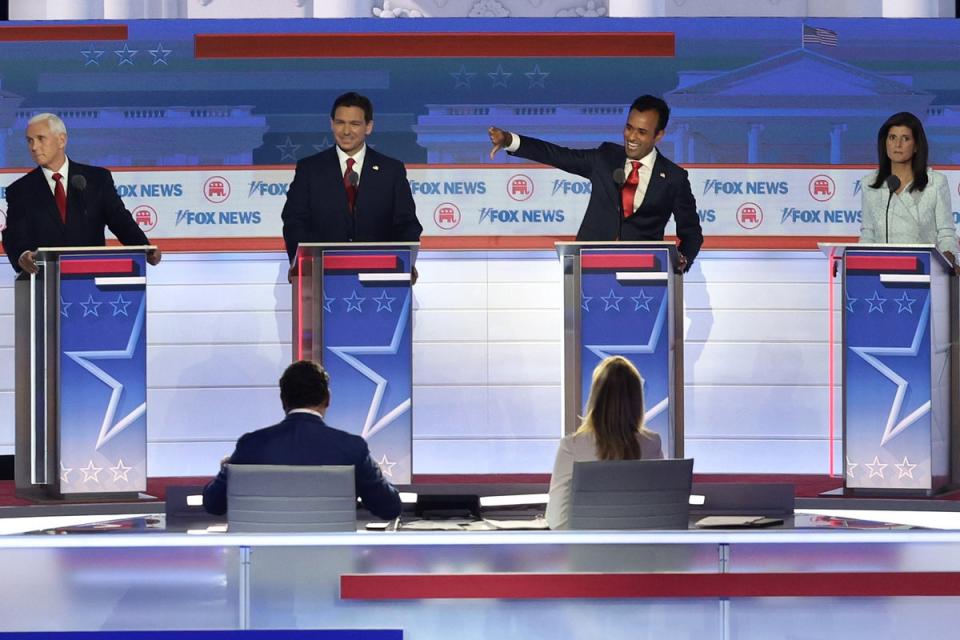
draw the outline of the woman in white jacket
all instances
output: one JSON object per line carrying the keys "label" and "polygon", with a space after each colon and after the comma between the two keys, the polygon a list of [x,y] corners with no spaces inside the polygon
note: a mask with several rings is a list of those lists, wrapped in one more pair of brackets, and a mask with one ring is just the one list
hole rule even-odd
{"label": "woman in white jacket", "polygon": [[643,381],[635,366],[622,356],[610,356],[601,361],[593,372],[592,382],[583,422],[577,432],[562,439],[557,454],[550,485],[546,519],[551,529],[567,529],[569,524],[573,462],[580,461],[645,459],[663,459],[660,436],[644,426],[644,406]]}
{"label": "woman in white jacket", "polygon": [[957,232],[951,207],[949,183],[944,175],[928,168],[928,143],[922,124],[916,116],[908,112],[892,114],[878,131],[879,169],[862,178],[862,223],[860,237],[861,243],[935,244],[960,273],[956,263],[957,247]]}

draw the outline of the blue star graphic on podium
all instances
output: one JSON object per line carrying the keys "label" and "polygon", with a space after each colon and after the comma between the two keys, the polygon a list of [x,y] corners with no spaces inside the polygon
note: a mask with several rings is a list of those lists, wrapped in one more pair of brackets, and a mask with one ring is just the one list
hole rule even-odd
{"label": "blue star graphic on podium", "polygon": [[134,61],[133,59],[138,52],[138,50],[131,50],[126,42],[121,49],[114,51],[118,58],[118,66],[129,65],[134,67]]}
{"label": "blue star graphic on podium", "polygon": [[861,358],[874,369],[895,385],[896,390],[890,405],[888,416],[879,443],[881,447],[929,412],[931,405],[929,398],[904,418],[900,418],[910,382],[892,368],[880,360],[878,356],[895,357],[916,357],[928,323],[930,308],[930,299],[927,295],[910,345],[905,347],[850,347],[851,351]]}
{"label": "blue star graphic on podium", "polygon": [[99,67],[101,58],[105,52],[104,50],[99,50],[92,44],[86,49],[80,50],[84,58],[84,66],[94,65]]}
{"label": "blue star graphic on podium", "polygon": [[158,43],[157,47],[147,51],[153,56],[153,60],[152,64],[155,66],[161,64],[165,66],[169,66],[167,59],[172,52],[172,50],[164,48],[162,43]]}

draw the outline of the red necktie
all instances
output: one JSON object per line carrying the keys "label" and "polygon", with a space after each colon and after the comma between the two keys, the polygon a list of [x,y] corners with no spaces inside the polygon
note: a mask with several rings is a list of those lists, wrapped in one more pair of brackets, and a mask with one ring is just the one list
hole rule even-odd
{"label": "red necktie", "polygon": [[67,211],[66,204],[66,195],[63,185],[61,181],[63,176],[59,173],[54,173],[52,176],[55,182],[55,191],[54,189],[55,200],[63,223],[66,223],[66,215]]}
{"label": "red necktie", "polygon": [[626,218],[633,214],[634,206],[634,200],[639,181],[639,177],[638,173],[641,165],[640,161],[631,161],[632,169],[623,186],[621,194],[623,210],[623,216]]}
{"label": "red necktie", "polygon": [[353,167],[356,161],[352,158],[348,158],[346,161],[346,171],[344,175],[344,183],[351,213],[353,212],[357,194],[357,186],[351,180],[351,176],[356,176]]}

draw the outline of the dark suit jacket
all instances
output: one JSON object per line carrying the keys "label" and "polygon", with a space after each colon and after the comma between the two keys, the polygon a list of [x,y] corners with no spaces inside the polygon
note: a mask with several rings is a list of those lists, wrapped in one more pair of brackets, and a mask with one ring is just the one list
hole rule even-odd
{"label": "dark suit jacket", "polygon": [[627,158],[623,145],[604,143],[595,149],[571,149],[533,138],[521,136],[521,143],[515,155],[558,168],[591,180],[592,187],[590,199],[576,239],[580,241],[646,240],[651,241],[663,240],[665,227],[672,212],[675,220],[680,252],[692,263],[698,253],[703,241],[699,216],[686,171],[658,152],[646,193],[641,204],[629,218],[622,218],[620,190],[613,177],[615,170],[623,168]]}
{"label": "dark suit jacket", "polygon": [[350,213],[343,177],[335,147],[300,160],[297,164],[294,179],[290,186],[282,213],[284,239],[289,257],[292,261],[300,242],[417,242],[423,229],[416,216],[415,205],[403,163],[382,154],[367,146],[358,188],[354,212]]}
{"label": "dark suit jacket", "polygon": [[[391,519],[400,515],[401,503],[398,492],[383,476],[370,455],[366,441],[362,438],[327,426],[321,418],[311,414],[293,413],[276,425],[245,434],[238,441],[229,464],[312,465],[354,465],[356,494],[362,501],[365,508],[380,518]],[[203,490],[203,506],[209,513],[222,514],[227,512],[227,478],[225,469],[221,469],[218,475]]]}
{"label": "dark suit jacket", "polygon": [[[62,222],[53,194],[46,181],[41,168],[37,167],[10,185],[6,190],[7,212],[7,226],[3,233],[3,247],[15,270],[20,271],[18,261],[22,252],[40,247],[101,246],[105,243],[105,226],[109,228],[123,245],[148,245],[149,241],[117,194],[111,172],[104,168],[81,164],[70,160],[67,190],[67,212],[66,225]],[[82,192],[71,184],[77,174],[86,178],[86,187]]]}

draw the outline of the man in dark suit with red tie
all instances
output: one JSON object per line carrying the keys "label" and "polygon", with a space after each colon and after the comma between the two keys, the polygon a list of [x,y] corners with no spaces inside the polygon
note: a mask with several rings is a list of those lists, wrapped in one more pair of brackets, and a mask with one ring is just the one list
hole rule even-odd
{"label": "man in dark suit with red tie", "polygon": [[292,262],[300,242],[418,242],[423,229],[416,216],[415,205],[403,163],[380,153],[366,145],[365,140],[374,128],[372,102],[364,96],[351,92],[337,97],[331,110],[331,127],[336,143],[334,147],[298,161],[282,213],[284,241],[289,258]]}
{"label": "man in dark suit with red tie", "polygon": [[[35,274],[38,270],[35,260],[37,247],[105,246],[105,226],[125,245],[148,245],[149,241],[117,194],[111,173],[106,169],[70,161],[66,155],[67,132],[63,121],[55,114],[43,113],[31,118],[26,129],[26,140],[32,158],[39,166],[6,188],[7,225],[3,233],[4,250],[15,270]],[[149,264],[157,264],[162,256],[158,247],[146,255]]]}
{"label": "man in dark suit with red tie", "polygon": [[631,106],[623,132],[624,144],[604,143],[595,149],[572,149],[491,127],[488,132],[493,146],[491,157],[502,148],[514,155],[552,166],[589,179],[592,185],[591,196],[577,236],[577,241],[647,240],[652,241],[663,240],[665,227],[672,213],[676,224],[680,257],[678,271],[683,272],[689,270],[703,242],[700,220],[686,171],[659,153],[655,146],[663,137],[670,113],[668,105],[661,98],[645,95],[636,99]]}

